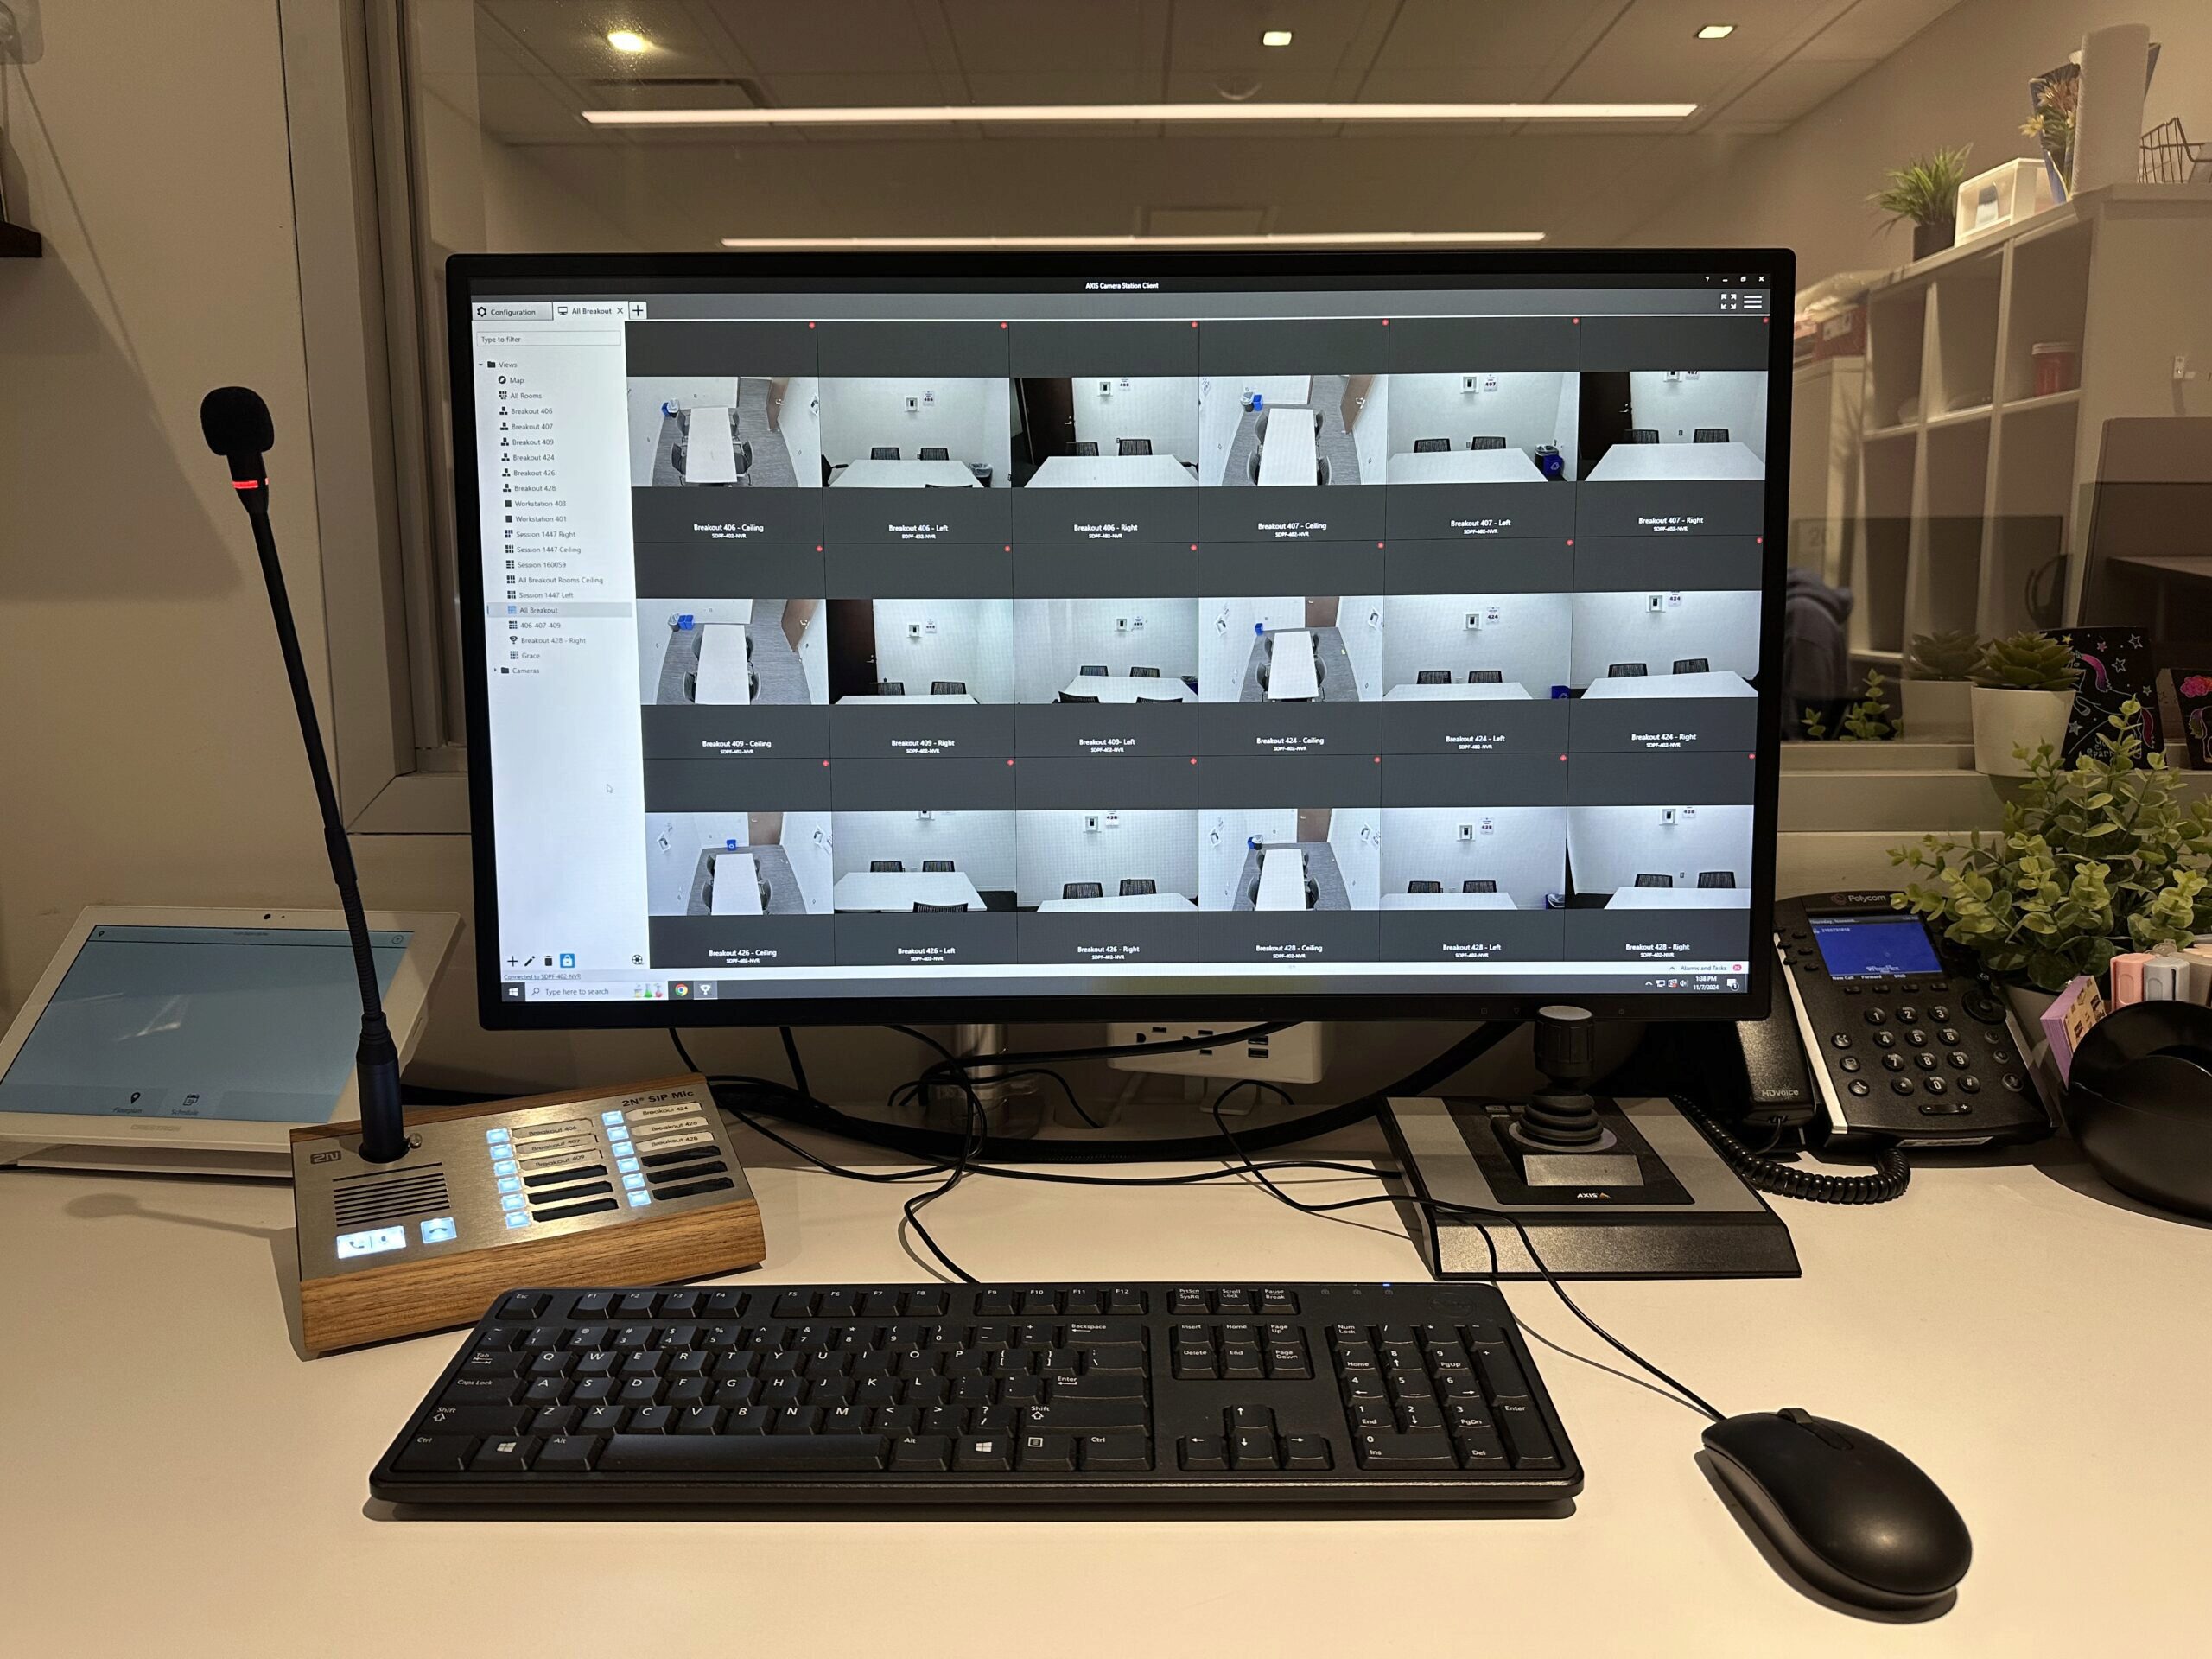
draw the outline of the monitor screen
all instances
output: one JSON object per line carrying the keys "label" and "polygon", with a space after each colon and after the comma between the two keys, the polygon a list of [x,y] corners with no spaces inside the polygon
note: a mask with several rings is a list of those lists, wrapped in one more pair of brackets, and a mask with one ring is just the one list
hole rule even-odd
{"label": "monitor screen", "polygon": [[1942,972],[1940,959],[1922,921],[1913,917],[1814,917],[1810,925],[1827,971],[1836,979],[1881,978]]}
{"label": "monitor screen", "polygon": [[484,1018],[493,1025],[665,1025],[685,1001],[684,1023],[1236,1015],[1473,1018],[1559,1000],[1647,1017],[1744,1017],[1764,1002],[1770,899],[1788,341],[1768,308],[1791,290],[1787,255],[1648,253],[1490,257],[461,257],[451,265],[451,340]]}

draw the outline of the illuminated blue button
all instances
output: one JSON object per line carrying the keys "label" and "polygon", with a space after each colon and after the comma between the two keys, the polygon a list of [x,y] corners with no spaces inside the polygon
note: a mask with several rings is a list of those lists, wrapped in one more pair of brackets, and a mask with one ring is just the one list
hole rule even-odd
{"label": "illuminated blue button", "polygon": [[404,1248],[406,1241],[406,1229],[402,1226],[360,1231],[339,1236],[334,1242],[336,1257],[340,1261]]}
{"label": "illuminated blue button", "polygon": [[626,1173],[623,1177],[623,1184],[626,1188],[634,1191],[643,1189],[645,1185],[645,1177],[641,1173]]}
{"label": "illuminated blue button", "polygon": [[495,1128],[486,1130],[486,1140],[490,1142],[505,1142],[510,1139],[510,1131],[505,1128]]}
{"label": "illuminated blue button", "polygon": [[631,1205],[634,1207],[645,1207],[652,1201],[650,1194],[642,1191],[632,1191],[626,1195]]}
{"label": "illuminated blue button", "polygon": [[521,1186],[520,1178],[513,1176],[506,1176],[497,1179],[496,1186],[499,1192],[510,1194],[518,1192]]}
{"label": "illuminated blue button", "polygon": [[505,1223],[508,1228],[512,1229],[531,1225],[531,1217],[525,1213],[510,1213],[505,1217]]}
{"label": "illuminated blue button", "polygon": [[455,1219],[450,1216],[423,1220],[419,1224],[420,1241],[425,1245],[454,1240],[458,1235]]}
{"label": "illuminated blue button", "polygon": [[636,1173],[639,1167],[639,1161],[633,1157],[622,1157],[617,1159],[617,1166],[620,1173],[626,1174]]}
{"label": "illuminated blue button", "polygon": [[511,1159],[501,1159],[495,1161],[493,1166],[495,1176],[512,1176],[517,1173],[517,1164]]}
{"label": "illuminated blue button", "polygon": [[608,1124],[619,1124],[623,1122],[624,1115],[620,1110],[607,1110],[601,1115],[602,1122]]}
{"label": "illuminated blue button", "polygon": [[523,1194],[517,1192],[511,1192],[501,1195],[500,1203],[503,1209],[512,1211],[524,1209],[526,1205],[527,1200]]}
{"label": "illuminated blue button", "polygon": [[630,1138],[631,1132],[626,1125],[617,1123],[608,1127],[607,1135],[611,1139],[618,1141],[626,1140]]}

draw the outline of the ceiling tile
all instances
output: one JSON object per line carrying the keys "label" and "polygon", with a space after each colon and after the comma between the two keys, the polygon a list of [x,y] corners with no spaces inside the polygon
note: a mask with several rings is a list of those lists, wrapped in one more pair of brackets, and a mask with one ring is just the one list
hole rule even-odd
{"label": "ceiling tile", "polygon": [[1799,58],[1780,64],[1746,92],[1718,112],[1719,118],[1730,123],[1736,130],[1742,123],[1786,123],[1796,119],[1875,67],[1873,60],[1808,60]]}
{"label": "ceiling tile", "polygon": [[887,73],[927,68],[931,62],[923,14],[934,14],[935,7],[918,7],[914,0],[702,0],[701,10],[712,15],[753,67],[761,73]]}
{"label": "ceiling tile", "polygon": [[1880,60],[1893,54],[1929,24],[1960,3],[1960,0],[1859,0],[1857,4],[1817,35],[1798,53],[1799,57],[1815,60]]}

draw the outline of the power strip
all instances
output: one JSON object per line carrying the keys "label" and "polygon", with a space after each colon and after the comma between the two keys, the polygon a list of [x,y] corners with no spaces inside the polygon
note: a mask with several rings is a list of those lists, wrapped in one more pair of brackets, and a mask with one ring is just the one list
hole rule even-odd
{"label": "power strip", "polygon": [[[1110,1068],[1128,1071],[1262,1080],[1278,1084],[1320,1082],[1325,1075],[1329,1057],[1328,1026],[1307,1022],[1221,1048],[1200,1048],[1154,1055],[1133,1054],[1109,1059]],[[1110,1024],[1108,1043],[1116,1047],[1160,1044],[1233,1032],[1249,1021],[1211,1024]]]}

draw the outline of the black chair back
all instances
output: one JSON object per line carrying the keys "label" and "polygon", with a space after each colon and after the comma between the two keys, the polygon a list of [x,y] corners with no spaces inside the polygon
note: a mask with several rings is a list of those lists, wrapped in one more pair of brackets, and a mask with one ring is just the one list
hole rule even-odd
{"label": "black chair back", "polygon": [[967,686],[963,681],[936,680],[931,682],[931,696],[967,696]]}
{"label": "black chair back", "polygon": [[1094,899],[1104,897],[1103,883],[1092,881],[1065,882],[1063,889],[1063,899]]}
{"label": "black chair back", "polygon": [[1729,429],[1714,427],[1711,428],[1698,428],[1694,429],[1694,442],[1700,443],[1726,442],[1730,441]]}
{"label": "black chair back", "polygon": [[1507,447],[1504,436],[1493,435],[1475,435],[1471,439],[1469,447],[1471,450],[1503,450]]}
{"label": "black chair back", "polygon": [[1709,660],[1703,657],[1674,659],[1673,671],[1678,674],[1709,672]]}
{"label": "black chair back", "polygon": [[1152,442],[1148,437],[1124,437],[1118,440],[1118,454],[1124,456],[1149,456],[1154,453]]}
{"label": "black chair back", "polygon": [[1474,878],[1463,880],[1462,893],[1494,893],[1497,891],[1495,880],[1487,878]]}
{"label": "black chair back", "polygon": [[1707,870],[1699,872],[1697,886],[1702,889],[1733,889],[1738,886],[1733,870]]}
{"label": "black chair back", "polygon": [[1412,880],[1408,882],[1407,890],[1408,893],[1440,894],[1443,890],[1441,882],[1434,880]]}
{"label": "black chair back", "polygon": [[1451,684],[1452,677],[1450,671],[1444,669],[1425,669],[1417,671],[1415,684]]}
{"label": "black chair back", "polygon": [[924,860],[920,868],[924,873],[951,873],[956,871],[957,867],[954,861],[947,860]]}
{"label": "black chair back", "polygon": [[1625,662],[1610,664],[1607,672],[1608,678],[1647,677],[1649,672],[1648,665],[1642,662]]}
{"label": "black chair back", "polygon": [[1123,878],[1119,884],[1119,896],[1147,896],[1155,894],[1157,891],[1155,880],[1150,878]]}
{"label": "black chair back", "polygon": [[1451,441],[1446,437],[1416,438],[1414,446],[1414,454],[1448,452],[1451,448]]}
{"label": "black chair back", "polygon": [[1128,671],[1129,677],[1157,679],[1161,677],[1160,671],[1157,667],[1145,666],[1133,666]]}
{"label": "black chair back", "polygon": [[891,859],[871,861],[870,868],[872,873],[904,873],[905,868],[902,860]]}
{"label": "black chair back", "polygon": [[918,450],[918,458],[923,461],[950,461],[949,448],[944,447],[931,446],[924,446]]}
{"label": "black chair back", "polygon": [[874,695],[880,696],[904,696],[906,693],[903,682],[893,681],[879,681],[874,683]]}
{"label": "black chair back", "polygon": [[1484,683],[1503,683],[1502,670],[1493,668],[1469,670],[1466,683],[1470,684]]}
{"label": "black chair back", "polygon": [[1640,888],[1671,888],[1674,884],[1672,876],[1669,874],[1643,873],[1636,876],[1634,885]]}
{"label": "black chair back", "polygon": [[870,451],[870,458],[874,460],[901,460],[901,451],[898,446],[873,446]]}
{"label": "black chair back", "polygon": [[1657,429],[1631,428],[1627,441],[1632,444],[1657,444],[1660,441]]}
{"label": "black chair back", "polygon": [[1082,457],[1096,457],[1099,454],[1099,445],[1094,441],[1078,441],[1073,442],[1071,447],[1071,452],[1073,455]]}

